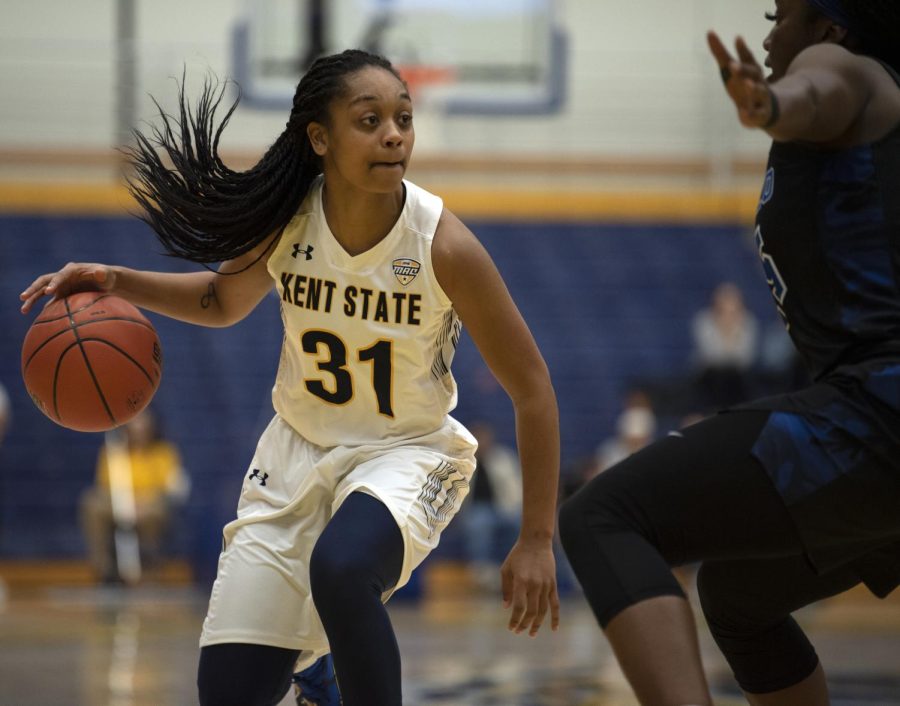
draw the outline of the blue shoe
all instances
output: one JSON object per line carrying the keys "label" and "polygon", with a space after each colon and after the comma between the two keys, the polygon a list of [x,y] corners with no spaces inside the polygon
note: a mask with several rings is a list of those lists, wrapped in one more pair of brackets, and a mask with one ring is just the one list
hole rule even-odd
{"label": "blue shoe", "polygon": [[294,685],[297,706],[341,706],[341,699],[335,675],[332,657],[328,654],[318,659],[309,667],[293,675],[292,681]]}

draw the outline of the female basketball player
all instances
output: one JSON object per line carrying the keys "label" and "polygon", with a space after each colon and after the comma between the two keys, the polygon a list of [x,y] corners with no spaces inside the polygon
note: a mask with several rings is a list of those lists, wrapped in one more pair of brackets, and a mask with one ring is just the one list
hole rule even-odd
{"label": "female basketball player", "polygon": [[774,27],[765,42],[769,79],[740,38],[735,60],[712,32],[708,41],[742,125],[764,130],[774,138],[757,217],[756,242],[776,305],[816,382],[799,393],[758,401],[703,421],[642,451],[595,479],[562,507],[560,537],[590,603],[642,705],[666,706],[712,704],[701,666],[693,617],[669,566],[703,560],[697,583],[706,620],[751,705],[820,706],[829,702],[823,670],[811,645],[790,614],[798,608],[863,583],[882,597],[900,582],[900,185],[900,4],[887,0],[775,0]]}
{"label": "female basketball player", "polygon": [[330,668],[330,651],[345,706],[401,705],[400,657],[383,602],[430,552],[465,498],[474,466],[475,439],[448,414],[457,400],[450,365],[463,321],[484,358],[510,396],[515,408],[524,482],[523,530],[502,567],[502,591],[511,630],[535,635],[549,612],[554,630],[559,616],[552,547],[559,454],[557,407],[547,367],[491,259],[472,233],[433,195],[403,179],[414,144],[412,105],[405,83],[385,59],[355,50],[318,59],[299,83],[287,127],[257,165],[243,174],[228,170],[217,156],[217,142],[229,116],[215,129],[213,116],[221,96],[208,87],[192,113],[181,98],[180,124],[153,133],[176,169],[163,164],[149,139],[138,133],[133,191],[169,252],[202,263],[223,262],[217,273],[166,274],[93,264],[68,264],[58,272],[40,276],[22,294],[25,312],[44,294],[60,297],[87,287],[109,291],[151,311],[196,324],[225,327],[243,319],[276,286],[286,333],[273,398],[276,415],[260,440],[245,477],[236,520],[226,526],[220,564],[202,633],[198,685],[203,706],[271,706],[284,696],[299,656],[301,703],[338,704]]}

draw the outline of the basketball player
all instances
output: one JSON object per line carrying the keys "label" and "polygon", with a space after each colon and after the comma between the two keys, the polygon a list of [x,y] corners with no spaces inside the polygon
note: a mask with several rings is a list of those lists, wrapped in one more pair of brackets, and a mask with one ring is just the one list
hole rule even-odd
{"label": "basketball player", "polygon": [[560,536],[589,602],[641,704],[660,706],[712,704],[701,666],[693,617],[669,566],[702,561],[697,585],[708,625],[751,705],[822,706],[829,703],[825,678],[814,649],[790,614],[799,608],[862,583],[882,598],[900,583],[900,183],[900,4],[890,0],[776,0],[772,29],[764,44],[769,77],[740,38],[734,59],[713,32],[708,41],[742,125],[766,131],[774,139],[757,216],[756,243],[777,308],[815,380],[801,392],[754,402],[707,419],[649,447],[596,478],[562,506]]}
{"label": "basketball player", "polygon": [[[552,547],[559,460],[558,414],[548,370],[527,327],[485,249],[437,197],[403,179],[414,145],[413,109],[406,86],[391,64],[379,56],[353,50],[317,60],[299,83],[287,127],[257,165],[245,173],[232,172],[220,162],[215,148],[228,116],[216,129],[213,116],[221,96],[208,86],[197,106],[188,110],[182,92],[180,122],[154,133],[177,170],[163,164],[149,139],[138,133],[133,191],[169,252],[202,263],[223,262],[217,273],[167,274],[93,264],[68,264],[58,272],[40,276],[22,295],[25,312],[44,294],[60,297],[86,287],[109,291],[151,311],[200,325],[227,326],[243,319],[276,286],[286,332],[273,398],[276,415],[262,436],[246,473],[236,519],[224,528],[224,546],[202,633],[198,685],[202,706],[270,706],[282,700],[298,664],[299,703],[400,706],[401,670],[397,644],[383,602],[430,552],[466,496],[474,467],[475,438],[448,414],[457,400],[450,365],[463,323],[514,404],[524,481],[522,531],[501,569],[502,595],[510,613],[508,629],[535,636],[548,613],[556,630],[559,612]],[[333,687],[332,658],[341,694]]]}

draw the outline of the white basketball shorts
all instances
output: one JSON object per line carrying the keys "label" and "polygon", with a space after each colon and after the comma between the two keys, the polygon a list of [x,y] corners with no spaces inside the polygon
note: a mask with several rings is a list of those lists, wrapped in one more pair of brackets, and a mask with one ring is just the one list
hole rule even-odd
{"label": "white basketball shorts", "polygon": [[405,546],[401,575],[395,590],[405,585],[413,571],[437,545],[442,531],[459,509],[469,489],[469,481],[474,470],[475,439],[460,423],[448,416],[444,426],[429,435],[393,444],[324,448],[309,443],[276,415],[261,437],[243,483],[236,519],[225,526],[223,548],[200,640],[200,646],[234,642],[260,644],[302,650],[305,663],[329,652],[327,640],[311,597],[308,566],[313,547],[328,522],[350,492],[365,492],[385,503],[401,530]]}

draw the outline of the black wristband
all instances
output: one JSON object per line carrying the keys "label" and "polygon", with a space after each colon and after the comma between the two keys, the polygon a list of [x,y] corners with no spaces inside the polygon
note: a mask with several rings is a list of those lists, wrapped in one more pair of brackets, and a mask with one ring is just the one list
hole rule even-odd
{"label": "black wristband", "polygon": [[766,123],[762,127],[762,129],[767,130],[775,125],[780,116],[780,110],[779,103],[775,94],[769,86],[767,86],[770,99],[770,107],[771,111],[770,116]]}

